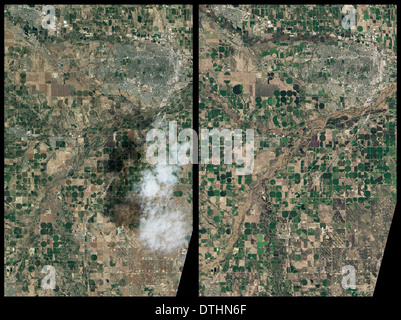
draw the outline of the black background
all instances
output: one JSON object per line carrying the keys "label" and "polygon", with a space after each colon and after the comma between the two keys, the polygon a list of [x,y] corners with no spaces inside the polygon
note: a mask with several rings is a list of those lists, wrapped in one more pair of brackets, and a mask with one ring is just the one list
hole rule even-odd
{"label": "black background", "polygon": [[[199,253],[198,238],[198,194],[199,188],[198,165],[193,165],[193,217],[194,227],[178,290],[177,297],[4,297],[4,285],[2,297],[2,309],[8,313],[8,317],[27,317],[57,319],[66,317],[71,318],[122,317],[126,319],[182,319],[177,315],[155,315],[155,309],[163,305],[172,307],[177,306],[187,307],[198,312],[190,312],[186,319],[220,319],[225,318],[256,319],[269,319],[277,316],[283,319],[294,317],[314,319],[322,317],[341,317],[347,319],[351,317],[376,317],[380,315],[394,317],[398,312],[393,315],[390,311],[396,311],[396,302],[400,300],[400,280],[401,276],[398,263],[398,255],[400,251],[396,249],[400,227],[397,204],[385,250],[373,297],[224,297],[198,297],[199,284],[198,279],[198,257]],[[198,86],[198,38],[199,40],[198,7],[196,3],[194,7],[193,44],[194,63],[193,100],[194,105],[193,122],[193,129],[197,132],[199,123],[198,104],[199,99]],[[244,315],[199,315],[199,308],[200,304],[229,305],[246,305],[246,311]],[[119,4],[149,4],[154,2],[133,1],[131,2],[119,2]],[[284,3],[267,1],[259,3],[272,4],[290,4],[289,0]],[[16,1],[8,4],[34,4],[31,2],[20,2]],[[109,2],[95,2],[92,4],[118,4]],[[43,4],[58,4],[54,1],[44,1]],[[164,4],[176,4],[181,2],[169,2],[165,1]],[[78,1],[71,1],[64,4],[81,3]],[[224,4],[224,0],[212,4]],[[248,3],[246,0],[239,3]],[[91,2],[82,2],[87,5]],[[371,2],[365,0],[364,4]],[[292,4],[302,4],[296,2]]]}

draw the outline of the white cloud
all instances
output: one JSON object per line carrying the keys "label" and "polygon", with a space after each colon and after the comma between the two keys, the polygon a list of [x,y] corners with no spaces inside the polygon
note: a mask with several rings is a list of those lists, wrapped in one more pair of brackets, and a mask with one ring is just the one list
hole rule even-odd
{"label": "white cloud", "polygon": [[142,179],[139,186],[135,186],[139,191],[143,213],[140,219],[139,234],[139,239],[143,241],[145,246],[155,250],[168,253],[184,245],[186,236],[190,231],[190,226],[181,207],[177,206],[172,198],[174,186],[179,182],[176,174],[179,168],[175,166],[165,164],[161,165],[158,164],[151,169],[145,170],[142,174]]}

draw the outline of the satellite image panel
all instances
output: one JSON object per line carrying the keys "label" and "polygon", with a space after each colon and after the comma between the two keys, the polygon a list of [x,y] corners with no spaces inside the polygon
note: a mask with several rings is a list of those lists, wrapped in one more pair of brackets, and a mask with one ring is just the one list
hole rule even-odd
{"label": "satellite image panel", "polygon": [[373,294],[396,202],[397,13],[394,5],[201,5],[199,16],[199,44],[200,128],[209,129],[215,128],[253,132],[254,160],[252,170],[245,174],[238,174],[237,163],[227,164],[221,147],[220,162],[200,164],[199,252],[201,296],[369,296]]}
{"label": "satellite image panel", "polygon": [[192,127],[192,5],[6,5],[4,9],[4,180],[4,251],[5,296],[176,296],[192,228],[192,166],[150,164],[145,157],[147,134],[151,128],[164,132],[169,121],[175,121],[178,129]]}

